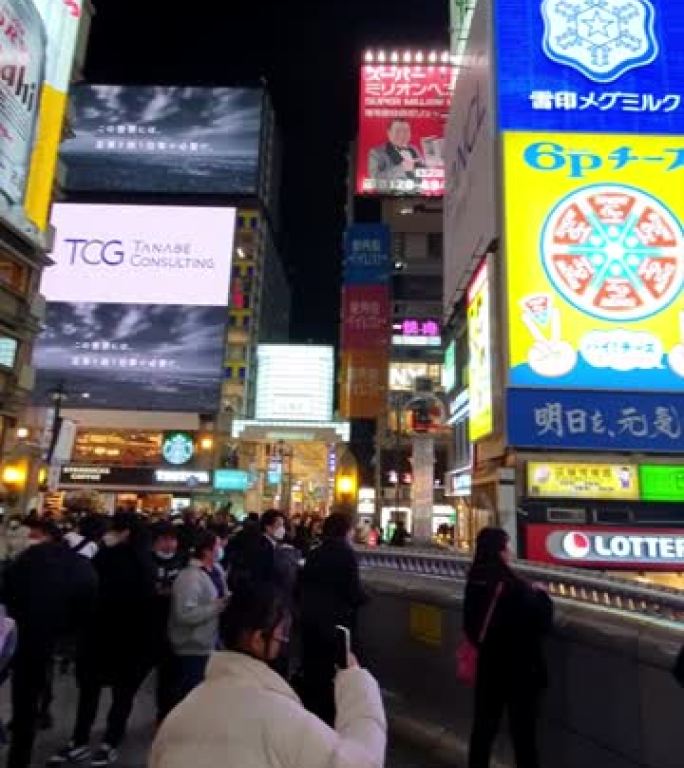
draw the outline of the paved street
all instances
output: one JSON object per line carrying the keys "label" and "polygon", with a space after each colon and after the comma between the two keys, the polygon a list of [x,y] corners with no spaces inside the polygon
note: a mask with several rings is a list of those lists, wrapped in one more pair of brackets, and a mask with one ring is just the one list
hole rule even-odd
{"label": "paved street", "polygon": [[[56,720],[55,729],[40,733],[34,753],[34,766],[42,768],[48,756],[67,741],[73,721],[76,702],[76,689],[73,679],[69,676],[59,676],[57,680],[53,710]],[[139,695],[131,721],[128,737],[121,750],[119,768],[141,768],[145,765],[147,750],[153,734],[152,715],[154,708],[151,687],[149,686]],[[421,753],[402,744],[391,743],[386,768],[443,768],[440,764],[424,761],[421,757]],[[101,715],[94,733],[93,746],[97,745],[97,738],[103,730],[109,697],[105,692],[100,710]],[[9,685],[5,685],[0,693],[0,709],[4,723],[9,719]]]}

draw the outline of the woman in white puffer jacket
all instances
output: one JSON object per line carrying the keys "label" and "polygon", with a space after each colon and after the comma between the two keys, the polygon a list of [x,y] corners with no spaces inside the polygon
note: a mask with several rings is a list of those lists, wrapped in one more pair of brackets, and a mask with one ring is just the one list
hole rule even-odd
{"label": "woman in white puffer jacket", "polygon": [[205,679],[167,718],[157,734],[150,757],[149,768],[383,768],[386,743],[386,722],[378,685],[372,676],[353,662],[350,668],[339,672],[335,682],[337,712],[336,729],[332,729],[304,708],[293,690],[268,664],[278,657],[282,643],[286,643],[290,621],[287,606],[272,585],[251,585],[235,595],[222,620],[222,639],[228,651],[215,653],[210,660]]}

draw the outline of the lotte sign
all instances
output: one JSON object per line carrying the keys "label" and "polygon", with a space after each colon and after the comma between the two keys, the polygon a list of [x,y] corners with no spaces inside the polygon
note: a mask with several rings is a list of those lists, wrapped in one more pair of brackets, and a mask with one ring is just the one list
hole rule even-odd
{"label": "lotte sign", "polygon": [[527,558],[534,561],[604,569],[679,570],[684,566],[684,531],[663,529],[620,529],[603,527],[561,528],[549,525],[532,525],[527,527]]}

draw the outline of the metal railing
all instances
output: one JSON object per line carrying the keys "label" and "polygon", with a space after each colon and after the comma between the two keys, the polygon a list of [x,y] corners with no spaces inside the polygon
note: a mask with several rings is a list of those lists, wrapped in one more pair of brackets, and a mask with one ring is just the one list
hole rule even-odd
{"label": "metal railing", "polygon": [[[674,589],[647,586],[594,572],[570,568],[552,567],[528,563],[515,563],[514,570],[530,581],[542,583],[552,596],[580,603],[676,622],[684,622],[684,593]],[[374,549],[359,547],[357,551],[361,568],[390,570],[404,573],[465,582],[471,561],[470,556],[434,550],[387,548]]]}

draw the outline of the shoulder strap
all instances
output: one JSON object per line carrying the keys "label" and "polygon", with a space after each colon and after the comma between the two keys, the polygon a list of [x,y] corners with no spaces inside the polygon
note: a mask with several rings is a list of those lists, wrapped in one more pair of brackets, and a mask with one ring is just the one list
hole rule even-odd
{"label": "shoulder strap", "polygon": [[479,644],[483,643],[485,639],[497,604],[503,589],[503,582],[499,581],[497,584],[494,595],[488,608],[480,633],[479,640]]}

